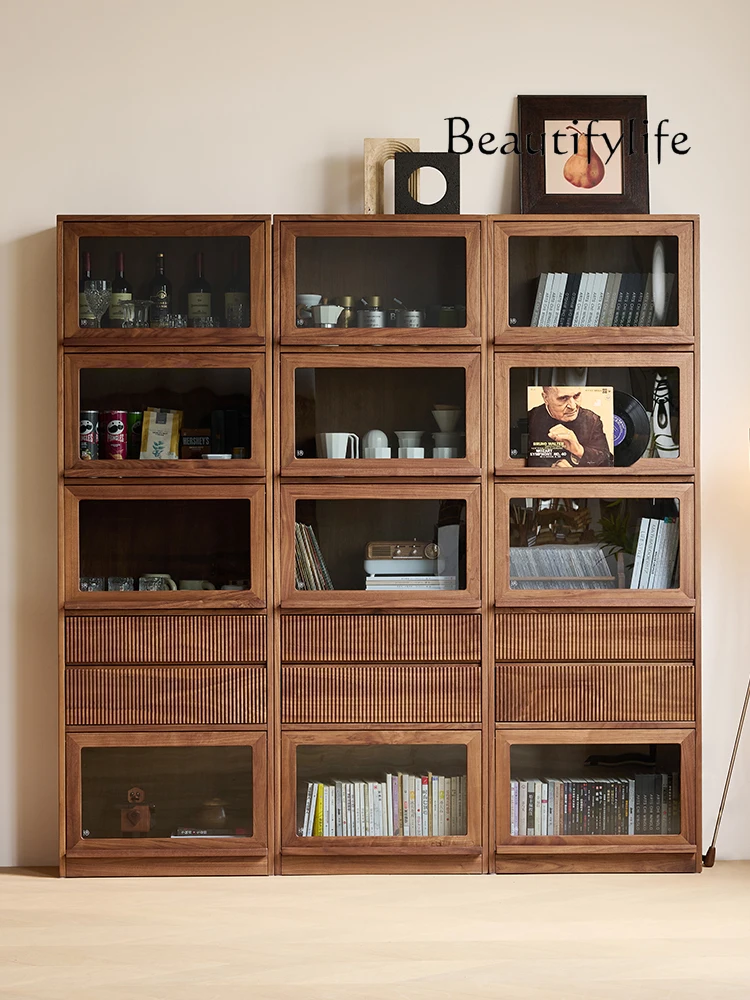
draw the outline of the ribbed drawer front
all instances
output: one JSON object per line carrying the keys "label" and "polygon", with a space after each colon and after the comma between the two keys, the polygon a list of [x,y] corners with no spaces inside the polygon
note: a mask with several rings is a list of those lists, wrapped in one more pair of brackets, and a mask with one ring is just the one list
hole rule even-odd
{"label": "ribbed drawer front", "polygon": [[695,671],[692,663],[498,663],[496,669],[496,706],[498,722],[692,722],[695,718]]}
{"label": "ribbed drawer front", "polygon": [[282,670],[282,723],[477,723],[481,721],[481,667],[477,664],[428,665],[400,664],[387,665],[377,664],[317,666],[301,665],[283,665]]}
{"label": "ribbed drawer front", "polygon": [[266,721],[266,667],[74,667],[67,669],[65,674],[66,724],[72,726],[139,725],[207,725],[262,724]]}
{"label": "ribbed drawer front", "polygon": [[473,614],[347,615],[313,615],[282,615],[281,628],[282,660],[293,663],[412,662],[475,662],[481,659],[481,616]]}
{"label": "ribbed drawer front", "polygon": [[510,612],[496,614],[496,660],[501,661],[607,661],[624,660],[685,661],[694,659],[695,637],[695,615],[683,612],[602,612]]}
{"label": "ribbed drawer front", "polygon": [[66,663],[71,664],[222,664],[266,662],[266,615],[235,614],[197,615],[136,615],[68,616],[65,623],[66,637]]}

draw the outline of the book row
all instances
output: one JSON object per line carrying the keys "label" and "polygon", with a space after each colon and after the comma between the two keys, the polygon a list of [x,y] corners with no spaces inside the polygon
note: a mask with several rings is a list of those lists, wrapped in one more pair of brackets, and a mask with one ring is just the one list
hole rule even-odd
{"label": "book row", "polygon": [[642,327],[667,325],[675,284],[673,272],[659,275],[634,273],[587,272],[583,273],[543,272],[539,278],[530,327],[634,327]]}
{"label": "book row", "polygon": [[664,589],[672,586],[677,564],[679,545],[679,524],[678,519],[641,518],[631,581],[630,589]]}
{"label": "book row", "polygon": [[631,778],[571,779],[511,779],[511,836],[620,835],[657,835],[680,834],[679,773],[638,773]]}
{"label": "book row", "polygon": [[509,550],[510,558],[510,587],[517,590],[576,589],[609,589],[616,586],[616,579],[613,575],[604,552],[598,543],[573,545],[559,544],[524,547],[511,546]]}
{"label": "book row", "polygon": [[426,775],[386,774],[383,780],[337,780],[326,782],[308,782],[302,823],[298,832],[303,837],[399,836],[416,837],[460,836],[466,834],[466,808],[467,796],[466,775],[450,776],[437,775],[430,772]]}
{"label": "book row", "polygon": [[295,573],[297,590],[333,590],[334,588],[312,526],[295,522]]}

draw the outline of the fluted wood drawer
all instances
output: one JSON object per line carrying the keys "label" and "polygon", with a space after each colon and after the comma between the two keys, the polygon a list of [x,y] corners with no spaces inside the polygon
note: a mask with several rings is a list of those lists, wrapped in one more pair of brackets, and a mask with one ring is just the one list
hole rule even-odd
{"label": "fluted wood drawer", "polygon": [[692,663],[498,663],[496,667],[496,706],[498,722],[692,722],[695,718],[695,671]]}
{"label": "fluted wood drawer", "polygon": [[282,723],[477,723],[481,721],[481,666],[477,664],[437,664],[283,665],[282,670]]}
{"label": "fluted wood drawer", "polygon": [[67,616],[65,624],[66,663],[71,664],[114,664],[118,665],[141,664],[221,664],[266,662],[266,615],[241,614],[178,615],[129,615]]}
{"label": "fluted wood drawer", "polygon": [[688,661],[694,659],[695,639],[695,615],[687,612],[504,612],[496,615],[496,661],[626,661]]}
{"label": "fluted wood drawer", "polygon": [[481,616],[477,614],[445,614],[313,615],[286,615],[281,617],[281,640],[282,660],[293,663],[412,662],[478,662],[481,658]]}
{"label": "fluted wood drawer", "polygon": [[71,726],[128,725],[218,725],[263,724],[266,720],[266,666],[224,667],[150,667],[67,667],[65,674],[66,723]]}

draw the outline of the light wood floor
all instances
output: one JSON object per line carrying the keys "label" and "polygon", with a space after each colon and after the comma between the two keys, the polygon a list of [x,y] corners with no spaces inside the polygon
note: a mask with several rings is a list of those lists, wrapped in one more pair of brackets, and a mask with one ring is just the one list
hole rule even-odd
{"label": "light wood floor", "polygon": [[203,878],[57,880],[38,870],[0,870],[0,997],[4,1000],[285,1000],[507,1000],[718,1000],[750,997],[750,863],[722,863],[700,875],[506,876]]}

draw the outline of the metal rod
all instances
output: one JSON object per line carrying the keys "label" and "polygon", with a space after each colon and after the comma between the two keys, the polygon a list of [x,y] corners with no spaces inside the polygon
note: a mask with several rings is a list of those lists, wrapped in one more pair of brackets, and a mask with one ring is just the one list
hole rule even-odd
{"label": "metal rod", "polygon": [[722,797],[711,844],[702,861],[704,867],[712,867],[715,861],[716,853],[716,843],[726,801],[734,766],[750,700],[750,680],[749,680],[742,711],[734,744]]}

